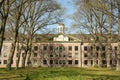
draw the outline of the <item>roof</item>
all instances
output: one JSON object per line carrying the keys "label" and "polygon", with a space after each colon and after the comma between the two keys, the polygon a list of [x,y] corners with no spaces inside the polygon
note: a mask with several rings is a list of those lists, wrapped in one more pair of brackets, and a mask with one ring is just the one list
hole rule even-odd
{"label": "roof", "polygon": [[[110,36],[107,34],[102,35],[104,34],[101,35],[99,34],[100,35],[90,34],[61,34],[67,36],[68,38],[69,36],[69,42],[72,42],[70,41],[75,42],[73,41],[82,42],[107,42],[109,37],[111,37],[111,42],[117,42],[118,41],[118,37],[117,34],[112,34],[114,35]],[[59,34],[36,34],[33,40],[35,41],[33,42],[52,42],[54,37],[59,36],[57,35],[61,35]],[[12,33],[11,35],[8,35],[6,32],[5,37],[5,41],[11,41],[12,36],[13,37]],[[21,41],[22,39],[23,41],[22,36],[26,36],[21,34],[19,35],[21,39]]]}

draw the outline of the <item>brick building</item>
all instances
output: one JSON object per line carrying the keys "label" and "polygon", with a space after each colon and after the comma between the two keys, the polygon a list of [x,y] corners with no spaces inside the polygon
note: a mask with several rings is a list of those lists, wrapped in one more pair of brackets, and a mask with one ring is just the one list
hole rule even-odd
{"label": "brick building", "polygon": [[[94,43],[93,38],[89,35],[86,34],[86,35],[65,34],[65,28],[63,24],[59,24],[58,29],[57,27],[58,34],[54,35],[52,35],[51,39],[50,39],[46,41],[39,41],[39,35],[38,38],[34,40],[38,40],[37,42],[33,42],[33,46],[31,54],[31,66],[63,66],[80,67],[86,67],[99,66],[103,66],[101,67],[107,66],[107,44],[104,39],[101,39],[101,44],[98,42]],[[9,54],[11,46],[11,42],[9,41],[4,41],[3,48],[2,47],[2,52],[0,55],[0,67],[5,67],[7,63],[7,61]],[[116,66],[117,52],[117,43],[114,41],[111,42],[113,43],[110,43],[111,48],[110,59],[109,61],[111,66]],[[16,66],[16,62],[18,58],[18,53],[16,48],[13,60],[12,67],[14,67]],[[22,58],[24,57],[24,51],[22,51],[21,54],[19,66],[21,66],[22,62]],[[26,65],[27,67],[27,63],[26,61]]]}

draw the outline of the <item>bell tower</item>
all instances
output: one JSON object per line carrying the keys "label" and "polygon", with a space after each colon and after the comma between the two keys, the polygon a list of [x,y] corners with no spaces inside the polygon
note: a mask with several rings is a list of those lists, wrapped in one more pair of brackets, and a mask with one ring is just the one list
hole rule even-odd
{"label": "bell tower", "polygon": [[57,32],[58,33],[56,38],[55,36],[53,39],[53,41],[69,41],[68,35],[67,37],[64,32],[65,28],[64,24],[60,23],[59,25],[58,23]]}
{"label": "bell tower", "polygon": [[58,33],[64,33],[65,28],[64,24],[60,23],[59,25],[58,23],[58,29],[57,27]]}

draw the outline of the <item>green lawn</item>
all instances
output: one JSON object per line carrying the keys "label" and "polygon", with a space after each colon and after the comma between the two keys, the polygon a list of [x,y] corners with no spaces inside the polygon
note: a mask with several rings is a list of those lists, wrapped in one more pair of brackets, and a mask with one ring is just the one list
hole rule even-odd
{"label": "green lawn", "polygon": [[113,69],[99,68],[31,68],[21,69],[17,70],[13,69],[10,71],[8,71],[2,68],[1,70],[0,68],[0,80],[120,80],[120,72],[117,71]]}

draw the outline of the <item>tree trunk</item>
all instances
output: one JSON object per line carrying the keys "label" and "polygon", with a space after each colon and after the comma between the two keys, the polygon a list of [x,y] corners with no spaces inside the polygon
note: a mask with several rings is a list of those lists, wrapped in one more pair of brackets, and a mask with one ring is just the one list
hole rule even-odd
{"label": "tree trunk", "polygon": [[13,60],[13,56],[15,51],[16,43],[16,42],[15,40],[12,44],[12,45],[8,59],[7,66],[6,65],[7,70],[11,70],[11,65]]}
{"label": "tree trunk", "polygon": [[96,47],[94,43],[93,45],[93,67],[97,66],[96,65]]}
{"label": "tree trunk", "polygon": [[19,67],[20,57],[23,46],[20,47],[18,43],[19,48],[17,49],[19,49],[18,52],[18,57],[16,63],[16,69],[20,68]]}
{"label": "tree trunk", "polygon": [[110,65],[110,55],[111,49],[110,48],[110,44],[108,44],[107,47],[107,68],[108,68],[112,67]]}
{"label": "tree trunk", "polygon": [[19,17],[16,22],[15,30],[15,34],[14,41],[13,41],[11,50],[9,54],[7,66],[6,65],[7,70],[10,70],[11,68],[12,61],[15,50],[16,44],[18,37],[19,25],[19,23],[20,17]]}
{"label": "tree trunk", "polygon": [[32,43],[30,45],[30,50],[29,48],[28,54],[27,61],[26,61],[28,65],[28,68],[30,66],[31,62],[30,58],[31,56],[31,55]]}
{"label": "tree trunk", "polygon": [[27,51],[26,49],[22,59],[22,68],[25,68],[25,64],[28,51],[28,48]]}
{"label": "tree trunk", "polygon": [[[107,68],[110,68],[111,67],[110,63],[110,59],[111,47],[112,34],[113,21],[113,20],[111,15],[108,15],[109,25],[108,38],[107,53]],[[110,9],[111,7],[110,11],[113,15],[113,1],[111,0],[110,5]]]}
{"label": "tree trunk", "polygon": [[1,23],[0,36],[0,55],[1,53],[2,48],[4,37],[5,28],[6,22],[6,18],[3,18]]}
{"label": "tree trunk", "polygon": [[118,44],[118,48],[117,59],[117,63],[116,70],[120,71],[120,4],[118,0],[117,4],[118,2],[117,6],[118,4],[118,41],[119,39]]}
{"label": "tree trunk", "polygon": [[102,63],[101,53],[101,49],[99,49],[98,54],[98,66],[101,67]]}

